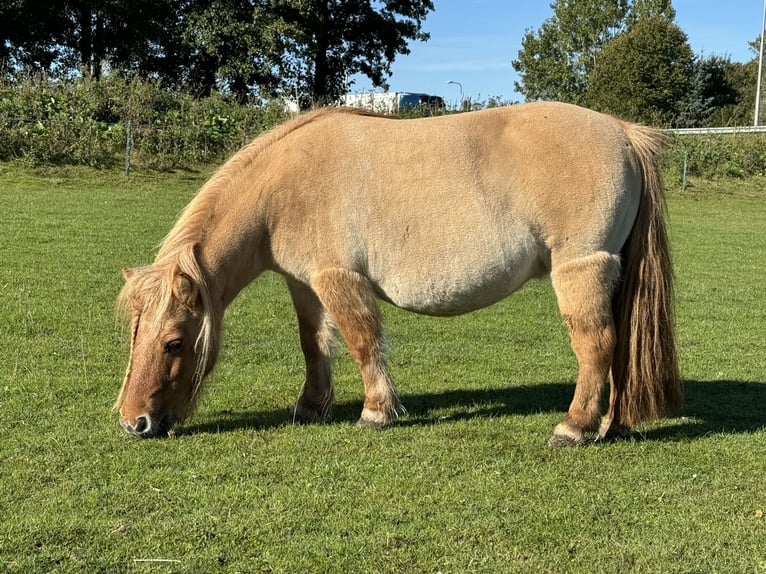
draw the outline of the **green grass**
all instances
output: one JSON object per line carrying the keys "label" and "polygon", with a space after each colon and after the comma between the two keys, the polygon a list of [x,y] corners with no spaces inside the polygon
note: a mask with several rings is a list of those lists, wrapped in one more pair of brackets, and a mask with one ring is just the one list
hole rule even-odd
{"label": "green grass", "polygon": [[766,431],[766,322],[762,267],[766,257],[766,204],[762,180],[724,183],[695,182],[687,193],[674,192],[669,203],[678,283],[678,320],[683,377],[687,382],[687,407],[679,415],[641,428],[635,440],[559,451],[545,444],[571,399],[576,366],[547,281],[534,282],[498,306],[455,319],[425,318],[385,307],[392,371],[409,412],[397,426],[378,433],[356,429],[363,391],[352,359],[341,351],[336,368],[337,420],[323,426],[291,426],[286,408],[299,394],[303,371],[295,320],[286,291],[277,276],[264,276],[240,296],[227,313],[223,355],[194,417],[173,440],[136,440],[121,431],[111,410],[127,360],[126,330],[115,320],[114,301],[122,283],[119,267],[150,263],[155,247],[207,174],[201,173],[133,175],[77,169],[31,172],[0,164],[0,559],[0,568],[10,572],[296,572],[462,573],[467,572],[709,572],[766,573]]}

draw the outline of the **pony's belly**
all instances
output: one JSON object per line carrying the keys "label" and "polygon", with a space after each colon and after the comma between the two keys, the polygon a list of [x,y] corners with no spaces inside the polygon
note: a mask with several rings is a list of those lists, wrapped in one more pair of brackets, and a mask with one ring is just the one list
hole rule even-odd
{"label": "pony's belly", "polygon": [[390,273],[383,280],[374,281],[380,297],[396,306],[410,311],[429,315],[444,316],[457,315],[473,311],[493,304],[520,288],[530,278],[544,274],[546,270],[542,264],[533,257],[523,261],[518,261],[512,270],[499,262],[495,265],[465,268],[446,273],[444,268],[436,272],[427,265],[410,274],[400,273]]}

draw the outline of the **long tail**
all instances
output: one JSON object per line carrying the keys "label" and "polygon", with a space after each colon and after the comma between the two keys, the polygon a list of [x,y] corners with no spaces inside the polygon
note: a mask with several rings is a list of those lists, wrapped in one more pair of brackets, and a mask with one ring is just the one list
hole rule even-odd
{"label": "long tail", "polygon": [[673,276],[666,222],[666,210],[663,185],[660,174],[660,157],[665,144],[665,137],[654,129],[625,123],[624,128],[633,148],[634,155],[643,175],[643,187],[638,214],[632,230],[623,249],[623,263],[622,280],[613,304],[617,335],[617,342],[612,369],[613,380],[619,391],[618,407],[622,423],[629,425],[660,418],[669,411],[680,407],[684,395],[679,372],[673,312]]}

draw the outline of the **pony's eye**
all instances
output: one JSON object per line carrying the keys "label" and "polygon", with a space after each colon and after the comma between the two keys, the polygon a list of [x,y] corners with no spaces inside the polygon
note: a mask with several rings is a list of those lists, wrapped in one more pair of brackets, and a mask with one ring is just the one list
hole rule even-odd
{"label": "pony's eye", "polygon": [[174,340],[167,342],[164,347],[164,351],[169,354],[178,355],[181,353],[183,346],[183,339],[174,339]]}

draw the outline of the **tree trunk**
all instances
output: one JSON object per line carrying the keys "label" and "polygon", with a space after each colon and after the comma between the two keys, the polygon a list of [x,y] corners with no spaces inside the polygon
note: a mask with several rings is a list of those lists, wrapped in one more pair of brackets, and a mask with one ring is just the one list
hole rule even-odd
{"label": "tree trunk", "polygon": [[312,89],[312,97],[315,103],[324,103],[329,96],[328,81],[328,63],[327,54],[329,47],[329,39],[330,13],[328,4],[328,0],[321,0],[319,3],[317,18],[317,25],[315,37],[314,74]]}
{"label": "tree trunk", "polygon": [[92,73],[92,62],[93,58],[92,47],[92,10],[89,2],[85,1],[80,4],[78,17],[80,30],[79,43],[79,47],[81,66]]}

